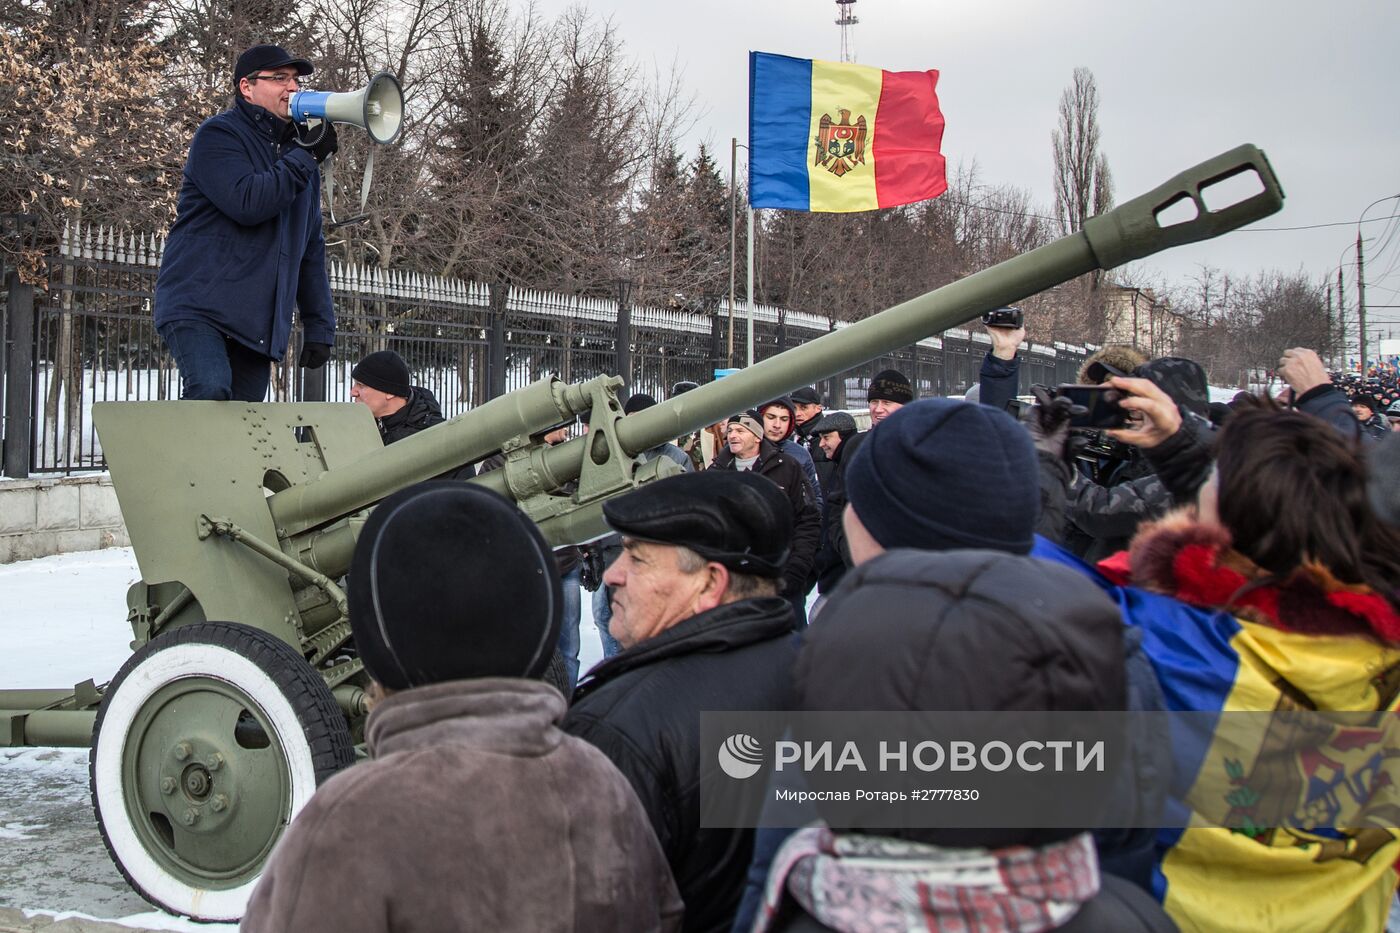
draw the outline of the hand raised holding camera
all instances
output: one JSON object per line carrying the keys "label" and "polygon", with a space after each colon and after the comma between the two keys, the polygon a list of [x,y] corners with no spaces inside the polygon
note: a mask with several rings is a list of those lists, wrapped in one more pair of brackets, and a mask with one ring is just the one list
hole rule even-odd
{"label": "hand raised holding camera", "polygon": [[1118,403],[1121,408],[1141,416],[1126,427],[1106,431],[1113,439],[1141,448],[1152,448],[1167,440],[1181,428],[1182,418],[1177,405],[1162,389],[1148,379],[1131,377],[1112,377],[1107,384],[1123,393]]}
{"label": "hand raised holding camera", "polygon": [[1026,338],[1026,331],[1024,327],[1013,328],[986,326],[985,328],[991,341],[993,356],[1003,360],[1010,360],[1015,358],[1017,351]]}

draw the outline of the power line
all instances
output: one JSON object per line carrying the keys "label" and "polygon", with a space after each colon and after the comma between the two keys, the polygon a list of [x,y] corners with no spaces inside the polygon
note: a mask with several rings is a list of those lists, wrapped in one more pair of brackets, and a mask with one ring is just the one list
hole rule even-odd
{"label": "power line", "polygon": [[[1240,232],[1277,232],[1298,231],[1334,227],[1352,227],[1358,225],[1356,221],[1344,221],[1285,227],[1249,227],[1241,228]],[[1400,217],[1400,213],[1381,217],[1372,218],[1362,221],[1362,223],[1370,223],[1394,219]]]}

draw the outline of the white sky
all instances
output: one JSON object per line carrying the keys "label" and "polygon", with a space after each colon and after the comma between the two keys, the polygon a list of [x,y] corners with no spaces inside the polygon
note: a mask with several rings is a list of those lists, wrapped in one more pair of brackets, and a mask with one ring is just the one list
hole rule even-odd
{"label": "white sky", "polygon": [[[1288,196],[1283,211],[1255,226],[1269,227],[1341,222],[1346,226],[1294,232],[1243,232],[1161,254],[1148,265],[1170,280],[1184,279],[1206,262],[1243,275],[1270,267],[1322,277],[1346,261],[1350,291],[1354,275],[1355,220],[1373,200],[1400,193],[1400,136],[1396,99],[1400,91],[1400,3],[1383,0],[1328,4],[1298,0],[1179,0],[1163,3],[1068,0],[988,0],[954,3],[925,0],[857,0],[854,45],[858,62],[891,70],[939,69],[947,162],[978,161],[984,182],[1025,187],[1047,208],[1052,204],[1050,136],[1060,93],[1080,64],[1093,70],[1100,90],[1102,147],[1109,159],[1119,202],[1142,193],[1203,159],[1248,141],[1264,148]],[[703,113],[687,143],[709,142],[727,174],[729,138],[747,135],[747,51],[754,50],[838,61],[840,36],[832,0],[716,0],[685,4],[642,0],[586,0],[585,7],[612,19],[631,54],[647,67],[678,64]],[[1400,280],[1400,261],[1381,279],[1400,254],[1400,235],[1376,256],[1380,241],[1366,244],[1368,304],[1400,304]],[[1400,200],[1372,207],[1368,219],[1400,212]],[[569,0],[537,0],[542,13],[553,14],[569,5]],[[1365,225],[1366,236],[1382,236],[1386,222]]]}

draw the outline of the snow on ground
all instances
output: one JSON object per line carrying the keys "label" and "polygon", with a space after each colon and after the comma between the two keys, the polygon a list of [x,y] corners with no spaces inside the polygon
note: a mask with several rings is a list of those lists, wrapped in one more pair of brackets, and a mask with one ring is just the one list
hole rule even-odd
{"label": "snow on ground", "polygon": [[[127,887],[103,850],[89,805],[87,748],[0,748],[0,905],[22,908],[27,915],[105,919],[136,928],[212,932],[236,929],[231,925],[198,924],[151,909]],[[131,630],[126,618],[126,590],[141,577],[131,548],[122,548],[54,556],[0,566],[0,689],[68,688],[90,678],[100,685],[110,680],[130,654]],[[601,645],[592,621],[589,593],[583,592],[581,627],[581,672],[602,658]]]}
{"label": "snow on ground", "polygon": [[131,628],[126,619],[126,589],[140,577],[131,548],[122,548],[54,556],[0,566],[0,641],[6,649],[0,655],[0,689],[67,688],[90,677],[100,684],[110,679],[130,654]]}

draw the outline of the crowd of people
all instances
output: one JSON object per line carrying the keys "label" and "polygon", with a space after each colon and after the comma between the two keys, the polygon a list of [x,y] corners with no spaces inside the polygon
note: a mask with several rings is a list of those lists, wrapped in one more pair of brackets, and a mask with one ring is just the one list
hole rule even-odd
{"label": "crowd of people", "polygon": [[[370,759],[328,779],[285,831],[246,909],[245,930],[490,930],[1381,931],[1394,910],[1400,832],[1385,733],[1350,737],[1363,760],[1311,761],[1295,820],[1214,822],[1194,809],[1191,787],[1208,765],[1222,765],[1251,793],[1246,763],[1176,755],[1168,743],[1135,742],[1127,776],[1135,827],[851,828],[817,805],[802,828],[718,825],[701,819],[701,786],[719,763],[700,743],[701,712],[746,711],[1396,712],[1400,707],[1400,393],[1393,365],[1360,375],[1329,373],[1311,349],[1288,350],[1277,366],[1286,392],[1212,405],[1202,367],[1184,358],[1145,359],[1130,347],[1104,347],[1078,374],[1128,414],[1124,424],[1085,431],[1072,398],[1037,388],[1035,405],[1018,406],[1020,327],[989,327],[991,347],[968,399],[922,398],[904,374],[887,369],[868,380],[868,430],[808,386],[640,456],[672,459],[682,471],[604,503],[609,538],[553,551],[515,504],[465,479],[505,463],[499,456],[402,491],[379,503],[361,531],[348,580],[350,624],[374,697],[364,733]],[[230,108],[202,123],[192,143],[155,293],[155,323],[179,365],[183,399],[262,400],[275,360],[317,370],[329,359],[335,331],[318,198],[323,163],[339,149],[333,126],[311,137],[290,121],[290,97],[314,65],[278,46],[255,45],[236,59]],[[387,445],[442,422],[440,406],[387,349],[354,367],[352,397],[370,410]],[[1325,819],[1341,788],[1376,799],[1366,824],[1338,829]],[[605,659],[580,672],[581,594],[590,592]],[[622,406],[628,417],[657,403],[640,393]],[[539,440],[558,444],[575,428],[561,426]],[[292,338],[293,307],[304,324],[299,350]]]}
{"label": "crowd of people", "polygon": [[[904,375],[889,369],[870,378],[868,431],[809,386],[643,456],[671,458],[684,471],[604,503],[610,538],[553,554],[514,505],[475,485],[438,480],[402,491],[376,508],[358,543],[349,591],[352,628],[376,697],[365,733],[371,760],[329,779],[281,840],[243,920],[245,929],[1103,930],[1384,930],[1395,903],[1400,830],[1384,818],[1348,830],[1308,824],[1223,826],[1195,812],[1190,789],[1207,765],[1152,743],[1135,744],[1127,768],[1140,828],[860,829],[827,822],[819,803],[805,828],[715,826],[701,819],[700,787],[719,763],[700,742],[700,713],[735,710],[1280,712],[1400,711],[1400,439],[1369,433],[1354,393],[1308,349],[1289,350],[1278,364],[1284,396],[1248,395],[1212,412],[1204,371],[1190,359],[1144,359],[1129,348],[1107,347],[1086,361],[1078,380],[1111,389],[1127,419],[1117,428],[1082,430],[1071,398],[1040,387],[1018,418],[1006,412],[1019,378],[1019,331],[995,328],[975,400],[920,398]],[[400,399],[377,419],[389,444],[406,412],[425,410],[399,361],[378,353],[355,370],[357,400]],[[1344,781],[1385,794],[1387,770],[1368,764],[1309,784],[1298,804],[1314,815]],[[591,671],[578,672],[579,586],[592,589],[605,656]],[[1172,807],[1181,829],[1143,829]],[[628,415],[657,403],[637,394],[623,406]]]}

